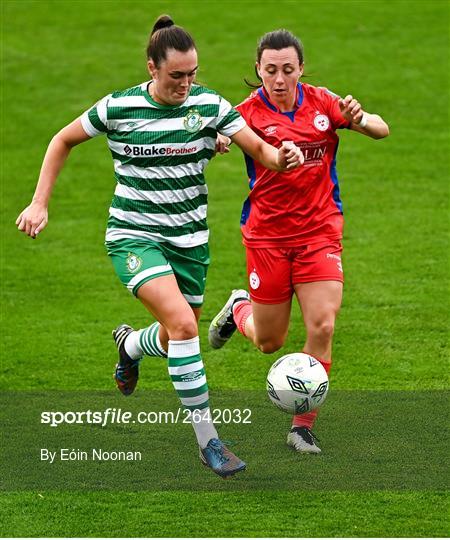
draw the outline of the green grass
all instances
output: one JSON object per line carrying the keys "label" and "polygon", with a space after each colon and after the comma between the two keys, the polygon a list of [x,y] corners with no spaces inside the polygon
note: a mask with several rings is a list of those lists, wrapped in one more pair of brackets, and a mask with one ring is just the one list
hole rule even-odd
{"label": "green grass", "polygon": [[[307,82],[357,97],[368,111],[380,113],[390,124],[391,137],[375,142],[348,131],[341,134],[338,168],[346,221],[344,245],[345,296],[335,335],[332,387],[337,390],[426,392],[448,389],[448,71],[449,7],[446,1],[226,2],[2,1],[2,194],[0,219],[2,226],[2,387],[19,391],[48,390],[109,390],[115,354],[109,331],[123,319],[138,327],[148,325],[149,317],[117,280],[102,244],[107,211],[114,187],[111,159],[104,140],[95,140],[75,149],[59,180],[50,207],[50,225],[36,242],[15,231],[14,221],[32,195],[46,145],[55,132],[108,92],[137,84],[146,78],[144,51],[149,30],[157,14],[168,12],[196,38],[200,59],[199,79],[236,104],[248,94],[242,78],[252,76],[256,39],[265,32],[285,26],[301,37],[305,45]],[[445,494],[441,489],[375,490],[369,477],[367,490],[293,492],[286,490],[231,491],[204,493],[173,490],[138,492],[51,490],[11,492],[1,495],[2,536],[445,536]],[[228,156],[217,158],[206,171],[210,193],[211,263],[200,333],[211,392],[262,389],[268,368],[278,355],[300,349],[305,336],[298,308],[294,307],[289,339],[280,353],[263,357],[238,335],[223,351],[210,351],[206,339],[208,323],[233,287],[245,285],[244,251],[240,243],[239,215],[247,190],[242,157],[236,148]],[[164,363],[149,359],[142,368],[141,390],[171,390]],[[331,398],[319,430],[330,443],[333,405]],[[308,459],[300,459],[291,474],[299,476],[308,465]],[[272,436],[281,457],[284,429]],[[380,418],[369,416],[370,425],[378,427]],[[269,466],[276,471],[276,455]]]}
{"label": "green grass", "polygon": [[113,494],[99,492],[62,494],[57,492],[35,493],[10,493],[1,506],[8,518],[7,525],[3,529],[3,535],[48,536],[111,537],[133,536],[138,537],[265,537],[321,537],[402,537],[408,534],[415,537],[446,536],[448,530],[442,518],[446,510],[446,497],[444,493],[414,492],[395,493],[383,492],[344,493],[340,492],[304,494],[267,492],[227,494],[220,498],[216,493],[185,494],[184,500],[179,493],[158,492]]}

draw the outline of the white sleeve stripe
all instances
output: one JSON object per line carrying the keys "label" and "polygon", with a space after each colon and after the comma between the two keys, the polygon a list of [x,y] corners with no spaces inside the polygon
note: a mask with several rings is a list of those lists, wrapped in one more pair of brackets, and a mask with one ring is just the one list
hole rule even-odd
{"label": "white sleeve stripe", "polygon": [[97,114],[99,118],[102,123],[106,127],[108,126],[107,121],[107,108],[108,102],[111,98],[111,94],[109,94],[102,99],[96,104],[96,108]]}
{"label": "white sleeve stripe", "polygon": [[92,124],[89,119],[88,113],[87,111],[81,115],[80,118],[82,126],[87,135],[91,136],[89,137],[94,137],[102,134],[102,132],[96,129]]}
{"label": "white sleeve stripe", "polygon": [[226,99],[222,98],[220,101],[219,106],[218,123],[223,120],[224,117],[232,110],[232,106]]}
{"label": "white sleeve stripe", "polygon": [[223,127],[218,130],[220,133],[226,136],[230,137],[234,135],[244,128],[247,125],[245,120],[241,117],[235,119],[235,120]]}
{"label": "white sleeve stripe", "polygon": [[[91,107],[80,116],[81,123],[84,130],[90,137],[94,137],[99,135],[104,134],[104,131],[99,131],[92,123],[89,118],[89,112],[94,107]],[[94,106],[98,117],[101,123],[108,129],[107,120],[107,106],[108,102],[111,97],[111,93],[97,102]]]}

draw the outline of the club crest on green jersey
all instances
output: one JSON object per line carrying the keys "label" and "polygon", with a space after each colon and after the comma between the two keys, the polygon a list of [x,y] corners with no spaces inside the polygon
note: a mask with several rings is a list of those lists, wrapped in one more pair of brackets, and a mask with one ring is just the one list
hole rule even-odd
{"label": "club crest on green jersey", "polygon": [[184,126],[186,130],[191,133],[196,133],[201,129],[202,125],[202,117],[197,109],[190,109],[185,117],[183,121]]}
{"label": "club crest on green jersey", "polygon": [[138,271],[142,264],[142,259],[138,256],[132,253],[128,253],[128,256],[126,260],[127,267],[129,271],[129,272],[134,273]]}

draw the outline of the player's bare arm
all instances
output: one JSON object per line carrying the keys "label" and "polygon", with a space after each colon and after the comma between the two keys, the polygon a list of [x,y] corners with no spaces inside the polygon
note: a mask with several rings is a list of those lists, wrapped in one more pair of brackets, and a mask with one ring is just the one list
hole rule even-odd
{"label": "player's bare arm", "polygon": [[16,221],[19,230],[34,238],[44,229],[48,221],[48,204],[59,173],[63,166],[72,148],[90,138],[83,129],[80,119],[78,118],[58,132],[51,140],[44,158],[35,192],[31,204],[22,211]]}
{"label": "player's bare arm", "polygon": [[279,171],[288,171],[294,169],[303,164],[304,160],[304,156],[300,149],[291,141],[284,141],[282,146],[278,149],[267,143],[263,140],[247,126],[231,137],[231,140],[239,146],[244,152],[269,169]]}
{"label": "player's bare arm", "polygon": [[361,133],[375,139],[380,139],[389,136],[389,128],[387,124],[379,115],[366,112],[362,109],[361,105],[352,95],[348,95],[344,98],[339,99],[339,106],[342,114],[347,120],[351,122],[350,129]]}

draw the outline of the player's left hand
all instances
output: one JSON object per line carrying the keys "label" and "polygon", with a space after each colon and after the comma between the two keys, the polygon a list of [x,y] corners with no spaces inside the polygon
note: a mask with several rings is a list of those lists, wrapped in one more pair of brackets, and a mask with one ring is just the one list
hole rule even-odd
{"label": "player's left hand", "polygon": [[304,156],[300,148],[295,145],[293,141],[283,141],[281,146],[278,151],[278,162],[281,168],[285,170],[291,170],[296,168],[304,163]]}
{"label": "player's left hand", "polygon": [[230,151],[229,147],[232,141],[229,137],[222,135],[219,132],[217,135],[214,155],[218,154],[216,153],[223,154],[227,153]]}
{"label": "player's left hand", "polygon": [[352,123],[359,124],[364,114],[360,104],[357,100],[350,95],[348,95],[344,98],[339,98],[339,106],[342,114],[345,119]]}
{"label": "player's left hand", "polygon": [[35,239],[40,232],[45,228],[48,222],[48,211],[47,206],[36,201],[32,201],[30,205],[21,212],[16,221],[19,230],[23,232],[32,238]]}

